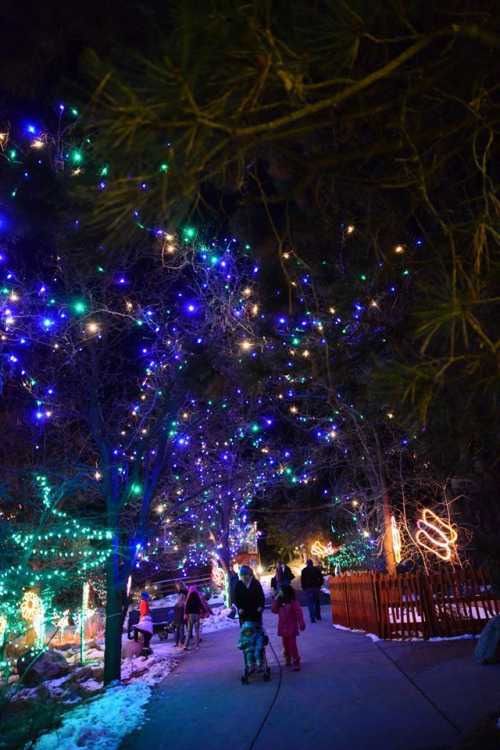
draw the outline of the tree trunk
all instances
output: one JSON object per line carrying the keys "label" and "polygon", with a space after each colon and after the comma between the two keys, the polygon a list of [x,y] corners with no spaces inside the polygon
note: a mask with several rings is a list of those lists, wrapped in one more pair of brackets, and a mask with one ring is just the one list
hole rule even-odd
{"label": "tree trunk", "polygon": [[106,569],[106,591],[107,589],[105,640],[104,673],[104,685],[116,680],[120,680],[121,674],[122,615],[123,600],[126,595],[126,584],[120,574],[119,565],[119,555],[116,541],[113,551],[107,562]]}
{"label": "tree trunk", "polygon": [[396,573],[396,564],[392,534],[392,507],[387,489],[385,489],[383,495],[382,516],[383,514],[383,528],[384,532],[383,543],[386,571],[392,575]]}

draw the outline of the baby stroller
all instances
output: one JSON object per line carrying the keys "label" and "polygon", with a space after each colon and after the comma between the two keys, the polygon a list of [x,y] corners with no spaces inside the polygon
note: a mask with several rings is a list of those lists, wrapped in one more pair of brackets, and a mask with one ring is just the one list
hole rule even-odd
{"label": "baby stroller", "polygon": [[266,651],[266,647],[269,643],[269,639],[262,626],[258,623],[247,621],[242,623],[240,630],[240,638],[237,647],[243,651],[244,661],[244,671],[241,677],[242,684],[249,684],[251,675],[258,676],[262,676],[264,681],[269,681],[271,677],[271,670],[267,661]]}

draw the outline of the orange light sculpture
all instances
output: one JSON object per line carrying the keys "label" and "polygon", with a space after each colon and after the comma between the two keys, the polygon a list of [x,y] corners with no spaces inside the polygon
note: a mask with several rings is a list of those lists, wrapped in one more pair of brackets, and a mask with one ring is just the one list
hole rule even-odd
{"label": "orange light sculpture", "polygon": [[416,541],[422,548],[437,556],[441,560],[447,562],[451,560],[458,537],[457,532],[449,522],[440,518],[431,509],[423,509],[422,516],[417,522],[418,530],[416,534]]}
{"label": "orange light sculpture", "polygon": [[311,546],[311,552],[312,556],[322,558],[334,554],[334,550],[333,546],[330,541],[326,546],[319,540],[315,540]]}
{"label": "orange light sculpture", "polygon": [[393,514],[391,517],[391,526],[392,542],[394,557],[396,564],[399,564],[401,561],[401,537],[397,522]]}

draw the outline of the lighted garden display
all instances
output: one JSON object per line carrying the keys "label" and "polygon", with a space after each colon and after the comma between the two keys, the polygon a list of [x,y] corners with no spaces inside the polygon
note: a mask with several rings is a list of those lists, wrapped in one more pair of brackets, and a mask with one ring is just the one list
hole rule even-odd
{"label": "lighted garden display", "polygon": [[[21,8],[10,11],[1,46],[8,55],[0,113],[0,395],[2,427],[0,497],[0,747],[51,750],[118,748],[127,733],[132,747],[219,745],[222,732],[238,750],[286,745],[287,750],[322,747],[425,750],[455,746],[460,735],[495,711],[492,671],[472,668],[472,649],[478,665],[496,662],[500,628],[497,474],[498,326],[498,189],[494,171],[498,41],[491,4],[441,1],[429,8],[322,2],[113,3],[94,11],[90,6],[45,5],[28,26]],[[233,670],[235,710],[224,711],[218,688]],[[161,693],[183,697],[158,710]],[[456,698],[463,673],[471,699]],[[325,721],[313,717],[312,695]]]}

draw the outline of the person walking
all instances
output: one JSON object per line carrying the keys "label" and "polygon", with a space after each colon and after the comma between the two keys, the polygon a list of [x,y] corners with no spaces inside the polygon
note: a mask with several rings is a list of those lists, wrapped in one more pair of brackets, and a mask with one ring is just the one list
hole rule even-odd
{"label": "person walking", "polygon": [[300,671],[300,655],[298,649],[296,640],[299,632],[305,630],[305,624],[302,609],[296,599],[294,590],[290,584],[283,584],[281,589],[273,600],[271,608],[272,612],[278,615],[278,634],[282,639],[285,662],[287,666],[292,665],[294,671]]}
{"label": "person walking", "polygon": [[142,655],[147,656],[151,654],[150,643],[153,633],[153,626],[149,603],[150,597],[147,591],[141,593],[139,609],[140,618],[138,624],[134,626],[134,641],[138,643],[138,637],[141,633],[143,641]]}
{"label": "person walking", "polygon": [[320,603],[321,589],[324,579],[323,575],[319,567],[314,566],[313,562],[310,558],[301,573],[301,586],[306,595],[308,608],[311,622],[315,624],[316,620],[321,620],[321,610]]}
{"label": "person walking", "polygon": [[185,609],[187,590],[181,581],[176,584],[177,598],[174,607],[175,644],[176,649],[184,644],[185,638]]}
{"label": "person walking", "polygon": [[200,630],[201,616],[205,613],[206,608],[195,584],[188,588],[185,605],[185,614],[187,621],[188,628],[186,641],[184,646],[184,650],[189,650],[191,640],[194,630],[195,638],[195,647],[199,649],[200,637]]}
{"label": "person walking", "polygon": [[231,611],[228,616],[231,619],[235,619],[237,612],[237,608],[235,602],[235,592],[236,586],[239,580],[238,575],[232,567],[229,572],[229,580],[228,584],[229,594],[229,604]]}
{"label": "person walking", "polygon": [[254,622],[261,625],[262,621],[262,614],[265,604],[264,592],[260,583],[255,577],[251,568],[246,565],[242,565],[239,572],[239,576],[240,580],[236,583],[234,595],[234,601],[238,610],[240,625],[244,622]]}
{"label": "person walking", "polygon": [[282,585],[290,585],[292,580],[295,578],[289,566],[285,564],[283,560],[279,560],[277,564],[275,574],[271,580],[271,588],[274,594],[278,593]]}

